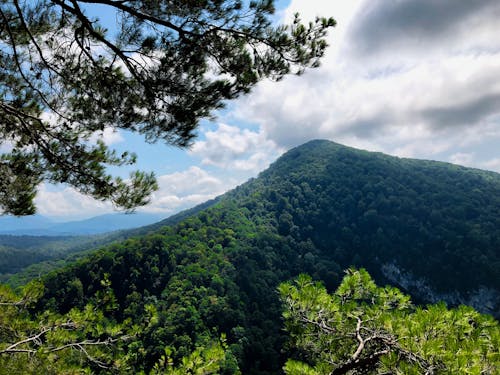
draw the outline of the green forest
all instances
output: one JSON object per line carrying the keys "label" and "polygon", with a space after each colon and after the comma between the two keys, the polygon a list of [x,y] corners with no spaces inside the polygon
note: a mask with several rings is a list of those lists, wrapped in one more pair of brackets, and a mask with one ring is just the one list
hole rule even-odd
{"label": "green forest", "polygon": [[[0,0],[0,214],[3,218],[0,239],[0,375],[116,374],[145,375],[407,375],[500,375],[500,174],[443,162],[396,157],[356,149],[325,140],[305,141],[318,136],[397,154],[444,160],[500,171],[498,153],[500,114],[498,20],[500,1],[418,1],[172,0]],[[129,215],[135,229],[124,230],[112,212],[175,215],[145,227]]]}
{"label": "green forest", "polygon": [[[148,228],[123,234],[123,239],[72,258],[15,291],[4,285],[0,297],[1,321],[0,372],[9,373],[69,373],[267,374],[388,373],[494,374],[499,364],[499,325],[491,315],[498,317],[500,281],[500,175],[444,163],[397,158],[353,149],[326,141],[312,141],[288,152],[256,178],[205,205]],[[388,269],[425,284],[426,295],[411,283],[395,279]],[[474,309],[457,305],[475,300]],[[432,306],[436,299],[446,300]]]}

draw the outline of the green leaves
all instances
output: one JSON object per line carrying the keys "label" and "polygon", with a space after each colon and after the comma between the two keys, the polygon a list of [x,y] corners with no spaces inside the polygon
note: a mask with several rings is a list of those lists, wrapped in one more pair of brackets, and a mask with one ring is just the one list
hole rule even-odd
{"label": "green leaves", "polygon": [[119,325],[109,320],[104,316],[103,311],[90,304],[86,305],[83,310],[74,308],[65,315],[60,315],[48,310],[33,316],[29,309],[43,293],[43,285],[39,282],[33,282],[24,287],[19,297],[6,287],[1,285],[0,292],[0,373],[25,374],[38,373],[51,374],[81,372],[94,372],[98,369],[103,370],[116,371],[127,364],[123,361],[115,361],[120,352],[120,345],[130,339],[129,335],[125,334],[126,325]]}
{"label": "green leaves", "polygon": [[[297,18],[292,27],[273,26],[271,16],[274,11],[273,1],[246,2],[227,0],[194,2],[178,1],[163,2],[86,0],[80,1],[45,0],[34,2],[1,2],[0,7],[0,41],[3,47],[0,56],[0,140],[8,140],[16,151],[31,161],[29,171],[18,171],[5,160],[0,161],[0,176],[7,178],[19,177],[13,184],[0,184],[0,210],[17,215],[33,214],[35,210],[33,203],[37,185],[43,180],[67,184],[97,199],[110,200],[119,208],[131,210],[148,202],[148,197],[156,188],[154,175],[136,172],[128,184],[107,174],[106,167],[134,162],[125,156],[117,157],[102,144],[89,144],[90,137],[106,129],[125,130],[142,134],[148,142],[162,141],[182,148],[190,145],[200,120],[213,117],[213,111],[222,108],[227,101],[249,92],[256,83],[265,78],[280,79],[287,73],[302,73],[306,67],[317,67],[326,47],[325,37],[327,29],[335,25],[333,19],[319,19],[305,27]],[[96,20],[88,17],[81,3],[106,5],[117,17],[118,33],[109,33]]]}
{"label": "green leaves", "polygon": [[0,155],[0,209],[15,215],[34,214],[36,210],[33,201],[36,195],[36,188],[42,179],[39,167],[38,159],[34,154],[19,152],[15,150],[9,154],[4,154]]}
{"label": "green leaves", "polygon": [[303,274],[293,283],[282,284],[279,289],[285,308],[284,315],[287,330],[290,334],[292,345],[296,348],[302,361],[289,359],[284,368],[287,374],[298,375],[382,373],[402,373],[409,374],[432,373],[450,373],[493,374],[500,364],[500,332],[498,323],[492,317],[479,314],[470,307],[462,306],[456,309],[447,309],[444,303],[416,309],[410,304],[409,298],[396,289],[389,287],[377,287],[366,271],[350,269],[334,294],[328,294],[326,289]]}
{"label": "green leaves", "polygon": [[226,348],[224,337],[220,342],[210,344],[206,347],[199,347],[187,356],[183,357],[178,363],[174,363],[172,357],[172,349],[168,347],[165,349],[165,353],[155,365],[150,374],[181,375],[191,374],[194,375],[201,375],[218,374],[222,364],[226,359],[225,347]]}

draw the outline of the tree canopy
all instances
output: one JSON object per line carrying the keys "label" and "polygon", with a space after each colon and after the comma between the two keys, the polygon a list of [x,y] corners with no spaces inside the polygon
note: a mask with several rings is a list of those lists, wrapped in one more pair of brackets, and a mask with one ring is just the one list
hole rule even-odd
{"label": "tree canopy", "polygon": [[[111,274],[105,274],[99,283],[102,289],[96,291],[90,300],[82,304],[86,285],[75,278],[67,283],[66,291],[78,291],[79,297],[76,301],[82,307],[72,306],[63,314],[40,304],[44,288],[51,287],[36,281],[24,286],[19,294],[0,284],[0,374],[31,374],[88,373],[104,374],[121,373],[156,374],[204,374],[239,375],[243,373],[270,374],[282,373],[277,371],[260,372],[241,368],[242,341],[248,341],[250,332],[245,333],[243,315],[231,313],[237,326],[229,331],[232,340],[222,333],[218,339],[215,327],[203,333],[202,310],[212,310],[210,319],[223,321],[228,315],[230,294],[210,295],[209,289],[223,289],[231,284],[224,273],[203,269],[206,275],[196,274],[197,268],[191,266],[184,278],[172,277],[172,287],[162,293],[172,300],[169,308],[164,310],[164,303],[139,288],[124,299],[114,292]],[[281,284],[279,288],[283,305],[283,315],[291,343],[280,351],[290,356],[283,368],[288,375],[381,374],[495,374],[500,362],[500,332],[497,321],[466,306],[448,309],[443,302],[423,308],[412,305],[409,297],[393,287],[377,287],[366,270],[350,269],[334,293],[329,294],[323,286],[306,275],[301,275],[294,281]],[[196,279],[202,282],[195,293],[183,293],[182,288]],[[262,351],[256,361],[279,360],[277,351],[271,359]],[[176,345],[167,345],[164,340],[175,331]],[[256,310],[256,319],[269,319]],[[197,338],[195,347],[189,343],[190,337]],[[120,304],[129,305],[120,313]],[[139,303],[141,299],[150,301],[145,304]],[[243,299],[235,301],[241,307]]]}
{"label": "tree canopy", "polygon": [[[333,19],[320,18],[304,26],[297,16],[290,26],[274,25],[272,18],[274,7],[272,0],[252,1],[215,0],[183,1],[45,0],[33,2],[29,1],[10,0],[0,2],[0,145],[5,152],[0,156],[0,210],[17,215],[32,214],[36,209],[33,202],[37,186],[43,181],[67,184],[98,199],[109,199],[118,207],[128,210],[147,203],[149,194],[157,188],[153,173],[133,172],[128,181],[109,175],[107,166],[120,166],[135,163],[136,155],[129,153],[118,154],[99,141],[93,142],[92,137],[107,129],[124,130],[142,134],[148,142],[164,141],[168,144],[183,147],[190,144],[200,119],[209,117],[227,101],[249,92],[256,83],[265,78],[278,80],[288,73],[301,74],[305,68],[317,66],[326,48],[325,36],[327,29],[336,23]],[[117,17],[116,30],[106,30],[96,18],[88,15],[88,8],[96,5],[104,6]]]}
{"label": "tree canopy", "polygon": [[340,285],[333,294],[329,294],[323,286],[306,275],[302,275],[293,283],[284,283],[279,288],[285,308],[284,315],[287,329],[290,334],[292,345],[296,350],[296,357],[288,360],[284,368],[286,375],[362,374],[495,374],[500,362],[498,323],[492,317],[477,313],[474,309],[464,306],[449,310],[444,303],[417,308],[412,305],[409,297],[392,287],[377,287],[365,269],[358,270],[350,269]]}
{"label": "tree canopy", "polygon": [[[184,374],[202,374],[206,375],[218,373],[221,368],[230,366],[234,370],[231,374],[241,374],[228,348],[225,337],[207,342],[205,346],[198,346],[185,356],[176,361],[172,358],[173,348],[164,347],[164,353],[150,371],[134,372],[131,368],[137,345],[133,344],[139,331],[147,327],[132,324],[128,321],[118,324],[106,316],[108,312],[116,308],[116,299],[110,287],[109,279],[105,277],[101,283],[105,290],[96,294],[93,302],[85,305],[83,309],[72,308],[67,314],[59,314],[49,310],[36,313],[33,309],[44,288],[42,282],[34,281],[24,286],[18,295],[9,288],[0,284],[0,374],[114,374],[118,373],[163,374],[179,375]],[[72,284],[81,287],[81,283]]]}
{"label": "tree canopy", "polygon": [[[63,317],[75,308],[83,312],[88,304],[97,305],[95,296],[112,290],[116,298],[116,308],[103,315],[122,326],[127,320],[141,328],[131,341],[127,341],[133,373],[150,372],[162,357],[171,358],[175,367],[198,348],[211,348],[211,344],[225,332],[230,353],[221,365],[220,375],[234,374],[234,358],[242,374],[264,375],[281,374],[287,357],[314,366],[295,349],[282,350],[287,334],[282,328],[281,303],[276,288],[281,283],[308,272],[314,280],[321,280],[329,292],[338,289],[344,269],[352,265],[366,268],[376,281],[402,287],[418,306],[443,300],[451,306],[470,304],[477,310],[498,316],[500,220],[500,175],[443,163],[400,159],[380,154],[363,152],[327,142],[311,142],[288,152],[258,177],[213,201],[174,216],[152,226],[111,235],[106,240],[107,246],[97,238],[68,247],[64,243],[44,242],[38,237],[23,239],[13,237],[0,241],[5,247],[0,271],[20,266],[20,256],[26,262],[37,246],[43,248],[40,254],[54,259],[55,252],[73,254],[64,261],[39,264],[8,281],[17,286],[43,275],[44,291],[34,310],[39,313],[49,310]],[[423,332],[420,324],[403,326],[417,317],[418,308],[409,304],[403,311],[390,310],[377,317],[384,295],[370,283],[368,295],[380,296],[362,320],[363,327],[386,329],[382,317],[397,324],[389,334],[406,337]],[[446,321],[432,320],[438,327],[448,327],[450,321],[463,322],[462,316],[470,316],[474,327],[484,320],[469,309],[452,310],[439,306],[422,310],[421,315]],[[371,298],[355,298],[343,313],[345,331],[355,329],[358,320],[350,315],[370,308]],[[344,360],[356,352],[357,340],[347,334]],[[400,272],[398,279],[383,271],[387,263]],[[463,343],[465,351],[477,342],[473,338]],[[402,294],[388,288],[397,302]],[[19,251],[7,257],[9,249],[17,246]],[[398,341],[408,349],[413,340]],[[109,288],[101,282],[107,279],[111,282]],[[371,313],[377,318],[374,322],[368,320]],[[170,354],[165,353],[165,347],[171,348]]]}

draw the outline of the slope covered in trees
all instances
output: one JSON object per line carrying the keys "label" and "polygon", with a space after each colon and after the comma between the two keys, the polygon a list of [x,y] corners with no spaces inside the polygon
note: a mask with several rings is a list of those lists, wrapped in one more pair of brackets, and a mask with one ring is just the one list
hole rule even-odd
{"label": "slope covered in trees", "polygon": [[279,234],[300,244],[312,243],[314,251],[302,251],[302,255],[316,265],[325,259],[330,259],[342,267],[349,265],[365,266],[376,278],[386,278],[413,293],[419,292],[418,297],[425,301],[444,299],[450,302],[472,302],[477,298],[484,300],[479,303],[485,311],[495,312],[494,304],[499,302],[497,293],[500,289],[500,174],[467,168],[445,163],[397,158],[381,154],[356,150],[325,141],[313,141],[288,152],[256,180],[235,193],[242,205],[252,202],[251,195],[260,194],[259,200],[266,205],[262,214],[273,213]]}
{"label": "slope covered in trees", "polygon": [[338,287],[345,268],[352,265],[366,267],[376,280],[401,286],[419,302],[447,299],[449,303],[477,302],[476,307],[491,313],[498,312],[500,227],[500,176],[494,173],[464,168],[444,163],[403,159],[356,150],[325,141],[313,141],[288,152],[258,177],[222,197],[212,206],[160,228],[156,232],[111,245],[44,277],[45,291],[37,303],[35,311],[52,310],[64,315],[75,307],[82,309],[106,291],[112,291],[114,306],[105,312],[108,320],[143,326],[130,345],[135,356],[129,359],[135,369],[150,369],[164,354],[164,346],[170,346],[173,359],[188,356],[197,345],[204,346],[225,332],[231,356],[222,367],[221,373],[233,373],[236,358],[243,374],[278,374],[288,355],[282,349],[287,337],[282,328],[280,300],[276,289],[280,283],[305,272],[322,281],[330,291]]}
{"label": "slope covered in trees", "polygon": [[[491,316],[479,314],[470,307],[462,306],[456,309],[449,309],[442,303],[424,308],[414,307],[409,298],[394,287],[377,287],[365,270],[349,269],[335,293],[329,295],[320,282],[313,282],[309,276],[302,274],[293,282],[282,283],[279,287],[286,329],[289,334],[288,344],[283,349],[291,356],[282,369],[289,375],[374,374],[378,373],[431,374],[467,373],[493,375],[500,364],[500,331],[498,323]],[[17,295],[7,288],[0,288],[0,321],[2,328],[0,335],[0,373],[13,374],[105,373],[194,374],[230,374],[241,375],[234,353],[235,345],[229,346],[223,333],[219,339],[206,337],[189,353],[175,359],[175,347],[167,346],[154,365],[148,365],[138,360],[137,351],[147,354],[150,349],[142,346],[143,330],[151,332],[150,325],[156,325],[158,317],[156,308],[152,303],[143,308],[147,319],[139,323],[126,319],[119,325],[109,312],[117,309],[116,300],[107,275],[100,283],[104,287],[82,309],[74,308],[64,314],[46,310],[40,314],[28,311],[44,290],[39,281],[28,284]]]}
{"label": "slope covered in trees", "polygon": [[17,287],[26,283],[33,279],[85,256],[94,249],[119,241],[153,232],[167,225],[173,225],[198,212],[215,204],[218,199],[213,199],[153,224],[138,228],[107,233],[90,236],[28,236],[0,235],[0,282],[6,282],[12,286]]}

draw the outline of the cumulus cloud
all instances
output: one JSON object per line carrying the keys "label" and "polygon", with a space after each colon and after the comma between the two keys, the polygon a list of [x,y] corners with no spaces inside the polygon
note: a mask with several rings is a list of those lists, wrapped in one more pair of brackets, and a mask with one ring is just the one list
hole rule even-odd
{"label": "cumulus cloud", "polygon": [[273,141],[269,140],[263,131],[254,131],[224,124],[218,124],[218,128],[214,131],[207,131],[205,134],[205,140],[196,142],[189,153],[202,159],[202,164],[245,171],[259,172],[266,167],[282,152]]}
{"label": "cumulus cloud", "polygon": [[185,171],[164,175],[158,177],[159,190],[152,195],[151,203],[142,210],[152,212],[160,212],[168,214],[172,214],[204,202],[225,192],[230,188],[235,186],[236,182],[230,179],[223,180],[212,175],[197,166],[192,166]]}
{"label": "cumulus cloud", "polygon": [[403,0],[397,1],[374,0],[365,2],[356,15],[356,22],[352,23],[348,38],[351,49],[362,56],[368,56],[381,53],[388,53],[392,55],[403,52],[413,57],[415,49],[425,53],[468,48],[485,49],[498,48],[500,44],[497,37],[497,21],[500,14],[500,3],[496,0],[459,1],[453,0]]}
{"label": "cumulus cloud", "polygon": [[[138,211],[162,213],[169,215],[194,206],[222,194],[229,189],[237,185],[239,181],[231,179],[220,179],[195,165],[183,171],[159,176],[157,180],[160,189],[151,195],[151,203]],[[112,204],[108,202],[102,202],[81,194],[71,187],[55,187],[43,183],[39,188],[35,202],[38,208],[38,212],[43,215],[65,220],[95,216],[114,211]]]}
{"label": "cumulus cloud", "polygon": [[[237,108],[237,116],[260,125],[263,132],[280,147],[289,148],[314,138],[326,138],[352,146],[404,156],[450,160],[451,155],[468,152],[467,147],[482,147],[481,143],[495,139],[500,142],[500,60],[500,27],[497,21],[500,10],[500,2],[491,0],[480,0],[476,2],[436,1],[432,0],[410,1],[363,0],[350,2],[311,0],[293,0],[287,12],[287,17],[299,10],[306,20],[318,15],[334,16],[339,24],[329,36],[330,48],[321,67],[300,77],[289,77],[278,83],[262,82],[252,94],[242,99]],[[478,154],[478,162],[498,156],[498,150],[488,145],[489,155]]]}
{"label": "cumulus cloud", "polygon": [[41,184],[38,189],[38,193],[35,202],[39,213],[46,216],[55,217],[66,219],[88,217],[113,211],[112,205],[108,202],[103,202],[96,200],[91,197],[82,194],[70,187],[61,188],[55,188],[46,184]]}
{"label": "cumulus cloud", "polygon": [[110,145],[119,143],[124,141],[124,139],[119,130],[114,129],[108,127],[101,131],[96,132],[91,136],[89,140],[92,143],[96,143],[98,139],[99,140],[103,141],[106,145],[110,146]]}
{"label": "cumulus cloud", "polygon": [[500,113],[500,93],[482,93],[483,95],[461,103],[454,103],[447,106],[446,105],[427,108],[422,113],[427,120],[436,127],[447,126],[459,126],[463,125],[476,124],[487,119],[490,116]]}

